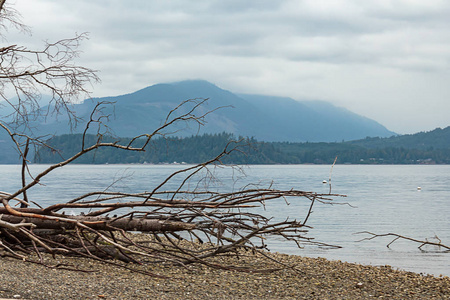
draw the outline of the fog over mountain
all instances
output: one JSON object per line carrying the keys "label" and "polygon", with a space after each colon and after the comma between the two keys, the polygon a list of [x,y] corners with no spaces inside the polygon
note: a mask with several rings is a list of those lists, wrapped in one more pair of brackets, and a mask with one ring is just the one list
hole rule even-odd
{"label": "fog over mountain", "polygon": [[[188,136],[197,134],[226,132],[241,136],[253,137],[260,141],[317,142],[330,142],[354,140],[368,137],[388,137],[395,134],[377,122],[326,102],[320,101],[297,101],[290,98],[259,95],[236,94],[220,88],[213,84],[202,80],[189,80],[173,83],[156,84],[129,94],[111,97],[89,99],[80,104],[76,104],[73,109],[76,114],[83,121],[75,128],[70,129],[68,116],[49,116],[32,124],[40,135],[56,135],[82,132],[97,102],[103,102],[114,103],[105,105],[100,113],[110,115],[109,120],[103,119],[112,134],[121,137],[130,137],[150,132],[162,124],[168,113],[184,100],[208,98],[207,102],[198,109],[197,114],[203,114],[211,110],[218,109],[206,116],[206,126],[200,127],[193,123],[186,129],[186,124],[180,124],[174,127],[177,131],[176,136]],[[3,131],[0,135],[0,146],[4,155],[14,153],[8,147],[8,140]],[[92,125],[90,133],[95,133],[96,127]],[[193,106],[189,106],[179,111],[183,112]],[[6,112],[6,106],[2,108],[2,113]]]}
{"label": "fog over mountain", "polygon": [[[178,136],[188,136],[199,133],[214,133],[225,132],[232,133],[238,136],[250,136],[262,141],[317,142],[329,142],[353,140],[368,137],[387,137],[396,134],[375,121],[356,114],[350,111],[322,101],[297,101],[291,98],[256,95],[235,94],[206,81],[198,80],[190,80],[173,83],[156,84],[129,94],[112,97],[97,98],[85,101],[74,108],[78,116],[85,120],[89,120],[89,115],[95,104],[100,101],[113,102],[115,107],[105,107],[104,112],[112,115],[108,125],[115,135],[123,137],[134,136],[156,128],[160,125],[170,111],[184,100],[199,98],[208,98],[207,103],[198,109],[198,113],[202,114],[210,110],[220,107],[206,117],[207,124],[200,128],[194,125],[190,129],[177,132]],[[57,119],[48,119],[37,126],[46,133],[57,134],[68,133],[67,119],[61,117]],[[74,131],[79,132],[81,128]]]}

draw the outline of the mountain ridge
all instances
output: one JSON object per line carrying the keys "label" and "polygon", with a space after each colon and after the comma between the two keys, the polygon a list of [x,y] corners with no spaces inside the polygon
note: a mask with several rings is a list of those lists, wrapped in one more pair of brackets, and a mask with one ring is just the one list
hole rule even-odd
{"label": "mountain ridge", "polygon": [[[159,127],[169,112],[183,101],[190,99],[208,99],[207,103],[198,108],[197,112],[201,115],[211,110],[215,110],[206,117],[207,125],[201,128],[195,127],[187,131],[179,132],[178,136],[188,136],[194,134],[229,132],[236,135],[254,137],[258,140],[284,142],[329,142],[354,140],[368,137],[388,137],[396,134],[377,122],[354,113],[344,108],[338,107],[323,101],[298,101],[288,97],[241,94],[236,94],[203,80],[187,80],[171,83],[162,83],[149,86],[134,92],[122,95],[88,99],[79,104],[73,105],[73,110],[77,116],[86,122],[90,119],[90,115],[97,102],[114,103],[114,107],[105,106],[101,109],[105,115],[111,116],[108,125],[113,134],[123,137],[139,135]],[[57,118],[48,117],[32,124],[33,128],[39,128],[41,135],[48,134],[80,133],[85,125],[81,124],[78,128],[72,129],[68,126],[69,120],[67,116],[62,115]],[[179,112],[187,112],[182,108]],[[182,129],[178,126],[176,130]]]}
{"label": "mountain ridge", "polygon": [[[199,108],[200,114],[218,107],[223,107],[210,114],[206,117],[207,125],[202,128],[180,133],[179,136],[188,136],[195,133],[211,133],[228,132],[237,135],[254,137],[260,140],[268,141],[311,142],[328,142],[360,139],[369,136],[386,137],[396,135],[377,122],[326,102],[306,101],[299,101],[286,97],[282,97],[258,95],[236,94],[203,80],[188,80],[171,83],[162,83],[153,85],[128,94],[110,97],[94,98],[93,101],[100,101],[115,102],[115,119],[109,124],[117,136],[132,136],[142,133],[142,128],[156,128],[170,111],[181,102],[188,99],[203,98],[209,99],[204,107]],[[85,115],[88,109],[81,109],[81,106],[93,106],[85,104],[90,100],[86,100],[83,104],[75,109]]]}

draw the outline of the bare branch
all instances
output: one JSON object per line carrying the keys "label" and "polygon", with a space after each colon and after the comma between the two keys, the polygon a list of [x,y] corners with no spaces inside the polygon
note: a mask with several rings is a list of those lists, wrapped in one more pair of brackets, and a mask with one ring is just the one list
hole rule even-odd
{"label": "bare branch", "polygon": [[400,239],[401,239],[410,241],[421,244],[417,247],[422,251],[426,251],[422,249],[422,247],[428,245],[435,246],[446,249],[442,251],[450,251],[450,246],[444,245],[441,241],[437,236],[433,237],[434,239],[438,240],[438,242],[434,242],[427,240],[429,239],[423,240],[421,240],[409,237],[404,236],[394,233],[377,234],[367,231],[362,231],[364,232],[359,232],[355,234],[368,234],[371,236],[358,241],[360,242],[361,241],[370,240],[381,237],[394,237],[394,239],[385,246],[388,248],[396,241]]}

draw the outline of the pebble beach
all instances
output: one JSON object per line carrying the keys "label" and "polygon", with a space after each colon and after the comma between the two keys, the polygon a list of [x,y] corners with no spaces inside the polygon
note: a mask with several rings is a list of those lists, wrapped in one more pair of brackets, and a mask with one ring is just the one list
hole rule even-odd
{"label": "pebble beach", "polygon": [[[107,264],[82,258],[72,258],[58,257],[48,263],[61,263],[69,265],[77,265],[89,273],[58,269],[54,269],[5,257],[0,258],[0,298],[5,299],[151,299],[450,299],[450,278],[446,276],[432,276],[395,270],[389,266],[374,267],[336,261],[331,261],[321,258],[312,258],[274,253],[269,253],[270,256],[288,265],[294,265],[295,269],[288,268],[269,273],[253,273],[215,269],[201,265],[177,266],[161,263],[141,266],[143,269],[168,278],[158,278],[136,273]],[[250,254],[234,257],[220,257],[216,262],[226,265],[243,265],[261,269],[277,268],[281,266],[261,257]]]}

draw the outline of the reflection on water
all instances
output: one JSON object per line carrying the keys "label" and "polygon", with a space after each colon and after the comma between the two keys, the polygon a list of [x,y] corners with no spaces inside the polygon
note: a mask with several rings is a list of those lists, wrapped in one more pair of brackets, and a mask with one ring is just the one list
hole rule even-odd
{"label": "reflection on water", "polygon": [[[307,234],[318,241],[342,246],[341,250],[306,246],[304,249],[298,249],[295,244],[275,239],[268,241],[269,248],[274,251],[313,257],[324,257],[331,259],[375,265],[390,265],[396,268],[425,273],[450,275],[450,253],[433,252],[421,252],[413,242],[396,241],[389,250],[386,246],[393,238],[381,238],[369,241],[355,242],[367,236],[354,234],[363,231],[370,231],[376,233],[387,233],[391,232],[420,239],[432,238],[436,235],[446,244],[450,244],[450,166],[389,166],[335,165],[332,174],[332,193],[346,194],[348,198],[336,199],[336,201],[350,203],[353,207],[346,205],[316,205],[307,225],[315,227]],[[89,191],[102,191],[107,189],[138,192],[151,190],[167,175],[182,167],[178,165],[73,165],[55,172],[43,180],[40,185],[29,192],[32,199],[44,206],[58,202],[66,201]],[[265,165],[257,166],[243,167],[246,177],[238,172],[227,169],[217,169],[217,176],[222,180],[220,188],[224,190],[237,189],[249,183],[259,183],[265,186],[272,184],[275,188],[286,189],[296,189],[328,193],[330,187],[322,182],[330,177],[330,166],[314,165]],[[289,206],[281,200],[268,203],[265,213],[276,218],[284,219],[288,216],[302,221],[309,205],[308,201],[291,202]],[[20,166],[2,165],[0,169],[2,184],[0,190],[12,191],[20,186]],[[34,165],[31,170],[36,171],[46,167],[41,165]],[[118,179],[114,186],[108,187]]]}

